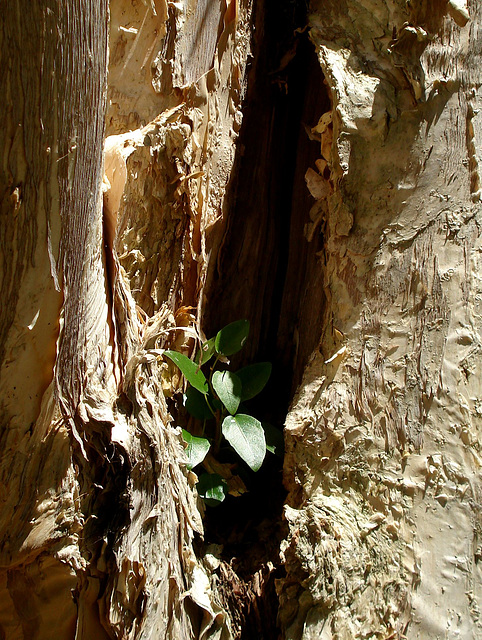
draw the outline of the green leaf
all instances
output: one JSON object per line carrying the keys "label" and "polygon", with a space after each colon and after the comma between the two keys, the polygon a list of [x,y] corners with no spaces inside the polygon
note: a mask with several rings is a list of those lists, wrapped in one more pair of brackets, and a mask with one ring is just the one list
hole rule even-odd
{"label": "green leaf", "polygon": [[207,439],[191,435],[189,432],[183,429],[182,434],[184,440],[188,445],[185,450],[188,460],[187,468],[191,469],[201,463],[204,459],[210,448],[210,443]]}
{"label": "green leaf", "polygon": [[227,491],[227,484],[219,474],[211,474],[205,473],[200,476],[197,486],[198,493],[208,506],[214,507],[219,505],[225,499]]}
{"label": "green leaf", "polygon": [[283,458],[284,452],[284,439],[282,430],[277,428],[271,424],[266,422],[261,422],[265,433],[266,443],[266,447],[268,451],[279,457]]}
{"label": "green leaf", "polygon": [[199,368],[199,366],[183,354],[170,350],[165,350],[164,355],[173,361],[179,368],[187,380],[192,386],[203,394],[208,393],[208,387],[206,379],[203,373]]}
{"label": "green leaf", "polygon": [[272,366],[268,361],[247,366],[237,371],[237,375],[241,381],[242,385],[241,401],[246,401],[256,396],[265,386],[271,374]]}
{"label": "green leaf", "polygon": [[225,356],[228,356],[238,352],[245,344],[249,331],[249,320],[240,320],[229,324],[218,332],[215,339],[215,348],[218,353]]}
{"label": "green leaf", "polygon": [[234,416],[227,416],[224,420],[222,426],[222,433],[226,439],[240,456],[248,465],[253,471],[257,471],[261,466],[265,456],[266,450],[266,444],[264,431],[260,422],[251,416],[242,414],[238,414]]}
{"label": "green leaf", "polygon": [[234,415],[238,408],[241,398],[242,387],[241,382],[236,374],[229,371],[217,371],[213,374],[212,383],[213,387],[219,398],[230,413]]}
{"label": "green leaf", "polygon": [[201,360],[200,363],[202,365],[206,364],[211,358],[215,352],[215,338],[212,338],[207,341],[203,343],[200,351],[198,354],[196,359],[199,364],[199,360]]}
{"label": "green leaf", "polygon": [[206,401],[206,396],[190,385],[184,395],[184,406],[191,416],[200,420],[207,420],[213,418],[213,414],[210,409]]}

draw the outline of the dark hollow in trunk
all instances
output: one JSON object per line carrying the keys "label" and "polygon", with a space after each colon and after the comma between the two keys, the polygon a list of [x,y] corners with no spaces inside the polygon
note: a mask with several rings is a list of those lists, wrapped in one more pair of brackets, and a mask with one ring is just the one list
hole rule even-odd
{"label": "dark hollow in trunk", "polygon": [[[303,233],[313,201],[303,177],[309,167],[315,168],[315,160],[320,157],[319,143],[310,140],[307,132],[331,106],[328,93],[316,54],[306,32],[300,32],[307,20],[305,2],[278,3],[268,0],[257,7],[253,65],[248,76],[248,90],[235,167],[227,198],[227,227],[211,284],[207,292],[202,325],[208,337],[230,321],[246,318],[251,322],[250,337],[240,356],[233,359],[233,368],[260,361],[269,361],[274,365],[271,380],[255,404],[254,415],[282,429],[286,414],[308,358],[319,342],[325,298],[323,287],[323,266],[318,255],[324,242],[320,232],[309,243]],[[282,484],[282,461],[269,453],[262,469],[252,479],[249,493],[239,498],[230,498],[216,510],[207,510],[205,543],[224,544],[223,555],[236,577],[224,575],[227,584],[239,581],[235,601],[227,595],[226,606],[233,610],[243,638],[277,638],[279,633],[276,620],[277,602],[274,581],[280,568],[270,573],[262,588],[262,595],[255,595],[251,587],[255,573],[270,562],[276,566],[282,533],[282,507],[285,495]]]}

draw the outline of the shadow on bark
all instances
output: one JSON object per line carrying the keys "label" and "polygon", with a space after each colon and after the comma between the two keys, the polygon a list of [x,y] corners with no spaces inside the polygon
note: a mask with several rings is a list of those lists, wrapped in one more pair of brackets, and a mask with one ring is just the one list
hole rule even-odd
{"label": "shadow on bark", "polygon": [[[323,286],[323,266],[318,254],[323,248],[323,236],[318,232],[310,244],[303,235],[313,201],[303,177],[319,156],[319,144],[310,140],[307,132],[331,106],[329,96],[314,48],[303,29],[307,22],[306,7],[304,1],[279,3],[269,0],[258,4],[255,34],[255,55],[248,80],[248,90],[235,167],[227,198],[227,226],[215,269],[208,281],[202,325],[207,335],[212,335],[228,322],[247,317],[251,324],[250,338],[239,359],[233,359],[233,368],[258,361],[272,361],[273,374],[253,413],[281,429],[294,391],[299,383],[308,358],[319,342],[325,301]],[[282,538],[282,507],[285,497],[282,481],[282,461],[269,454],[262,469],[250,481],[249,493],[239,498],[230,498],[216,510],[208,510],[205,521],[205,542],[223,545],[222,560],[218,573],[224,605],[232,611],[239,638],[275,638],[279,636],[275,582],[283,574],[279,564],[279,544]]]}

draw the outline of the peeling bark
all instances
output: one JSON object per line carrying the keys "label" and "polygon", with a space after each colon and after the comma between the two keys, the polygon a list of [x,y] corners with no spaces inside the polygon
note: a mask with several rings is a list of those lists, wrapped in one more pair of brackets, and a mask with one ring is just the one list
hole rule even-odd
{"label": "peeling bark", "polygon": [[[481,580],[478,564],[479,508],[479,352],[478,270],[480,200],[478,162],[474,156],[478,138],[480,5],[474,2],[467,6],[471,21],[466,27],[446,16],[446,3],[312,3],[311,36],[330,87],[333,105],[330,118],[320,118],[322,161],[329,167],[332,192],[318,196],[325,236],[325,286],[328,293],[319,351],[314,353],[287,421],[286,483],[290,491],[285,514],[291,531],[282,546],[287,575],[280,589],[280,613],[287,638],[479,637],[478,605]],[[326,135],[333,142],[323,151]]]}
{"label": "peeling bark", "polygon": [[[286,639],[476,637],[480,634],[479,601],[480,277],[480,8],[477,2],[312,0],[307,33],[302,4],[236,0],[131,1],[103,2],[51,0],[42,4],[8,3],[0,33],[3,127],[0,132],[2,195],[0,349],[0,497],[0,638],[65,638],[232,638],[274,635],[275,576],[282,634]],[[281,423],[293,390],[299,387],[286,420],[284,540],[278,569],[277,475],[263,483],[259,502],[237,508],[258,540],[244,545],[238,529],[223,534],[239,556],[203,539],[202,510],[194,493],[195,475],[185,469],[182,439],[167,403],[183,386],[174,367],[161,357],[167,345],[191,353],[198,337],[240,317],[249,317],[253,330],[247,358],[271,359],[276,367],[265,417]]]}
{"label": "peeling bark", "polygon": [[[75,575],[82,562],[78,542],[82,517],[77,508],[78,493],[67,432],[69,428],[81,439],[75,426],[75,413],[84,391],[86,371],[104,355],[85,348],[87,339],[100,342],[104,330],[97,317],[103,306],[95,303],[96,296],[103,295],[103,279],[96,280],[102,243],[97,241],[101,222],[100,193],[104,125],[107,40],[107,4],[85,2],[78,6],[53,2],[40,7],[26,3],[10,3],[5,12],[2,28],[2,83],[5,93],[1,147],[3,151],[2,178],[2,367],[0,380],[2,461],[1,580],[5,615],[2,619],[3,637],[46,637],[51,633],[53,612],[62,610],[65,614],[59,629],[59,637],[71,637],[75,622],[75,607],[70,592],[76,585]],[[53,601],[52,611],[43,613],[43,600]]]}
{"label": "peeling bark", "polygon": [[[206,57],[191,66],[192,30],[199,20],[192,4],[167,6],[163,1],[114,3],[111,16],[109,84],[107,88],[108,5],[85,1],[80,4],[53,2],[42,7],[10,6],[2,29],[3,83],[7,97],[2,135],[3,163],[2,288],[1,394],[2,424],[1,636],[11,638],[50,638],[55,626],[56,637],[97,638],[189,638],[230,638],[230,623],[212,595],[208,574],[193,552],[193,535],[203,531],[193,486],[195,476],[186,471],[179,430],[173,424],[166,407],[166,368],[159,349],[176,336],[173,325],[196,325],[187,306],[196,304],[205,280],[210,248],[222,218],[223,190],[229,177],[241,115],[244,69],[249,48],[249,5],[221,4],[196,33],[206,47]],[[168,94],[161,94],[160,78],[171,86]],[[55,625],[51,617],[63,612],[62,623]]]}

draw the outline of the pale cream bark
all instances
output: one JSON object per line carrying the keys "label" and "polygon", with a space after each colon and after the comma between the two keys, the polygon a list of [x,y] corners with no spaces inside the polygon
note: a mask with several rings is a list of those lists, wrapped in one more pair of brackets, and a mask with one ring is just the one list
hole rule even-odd
{"label": "pale cream bark", "polygon": [[[25,639],[72,638],[226,639],[239,636],[236,606],[225,585],[243,585],[217,557],[197,558],[192,543],[203,527],[192,476],[185,468],[180,432],[168,413],[165,397],[179,385],[174,370],[161,359],[163,346],[191,349],[205,319],[230,308],[255,316],[252,327],[258,344],[266,333],[257,285],[269,288],[270,272],[244,245],[263,239],[265,210],[252,194],[253,209],[236,221],[232,182],[238,143],[253,35],[258,48],[269,27],[261,19],[266,4],[240,0],[120,0],[108,2],[50,0],[40,6],[24,1],[7,3],[0,32],[2,60],[2,184],[0,351],[0,637]],[[320,154],[311,166],[300,151],[298,162],[314,204],[309,212],[295,188],[292,242],[288,242],[288,274],[280,308],[285,316],[301,307],[296,333],[282,316],[276,341],[280,350],[292,340],[297,354],[291,362],[295,381],[309,359],[286,423],[285,483],[289,492],[285,512],[288,532],[280,550],[287,576],[278,582],[280,624],[286,639],[480,637],[479,502],[480,378],[480,194],[478,157],[480,146],[480,2],[314,0],[310,10],[310,37],[329,89],[330,110],[321,76],[309,75],[319,122],[303,123]],[[243,140],[264,150],[276,135],[268,116],[265,143],[247,135]],[[232,296],[215,288],[235,280],[241,264],[244,282]],[[236,262],[229,271],[230,226],[240,237]],[[295,47],[267,79],[272,82],[296,54]],[[260,165],[270,180],[269,153]],[[306,223],[303,240],[294,232]]]}
{"label": "pale cream bark", "polygon": [[285,513],[291,530],[282,547],[288,575],[280,590],[280,609],[286,638],[475,638],[481,636],[480,503],[481,372],[480,205],[479,159],[481,138],[480,47],[481,4],[477,2],[313,2],[311,37],[331,91],[332,111],[320,116],[321,166],[330,170],[330,190],[319,177],[307,175],[307,183],[318,205],[309,233],[325,232],[325,284],[328,299],[320,347],[308,367],[287,421],[286,479],[290,492]]}
{"label": "pale cream bark", "polygon": [[[208,576],[191,549],[192,537],[203,530],[193,488],[193,476],[186,471],[180,434],[167,413],[162,378],[165,368],[159,351],[172,325],[192,322],[188,305],[196,305],[206,277],[209,231],[222,216],[223,195],[234,157],[234,145],[241,122],[244,69],[249,48],[249,5],[236,2],[168,4],[162,1],[112,3],[110,10],[110,65],[107,91],[108,2],[11,2],[4,12],[0,46],[2,53],[2,209],[1,458],[1,572],[0,636],[7,638],[150,638],[229,637],[229,622],[212,595]],[[201,58],[191,50],[200,45]]]}

